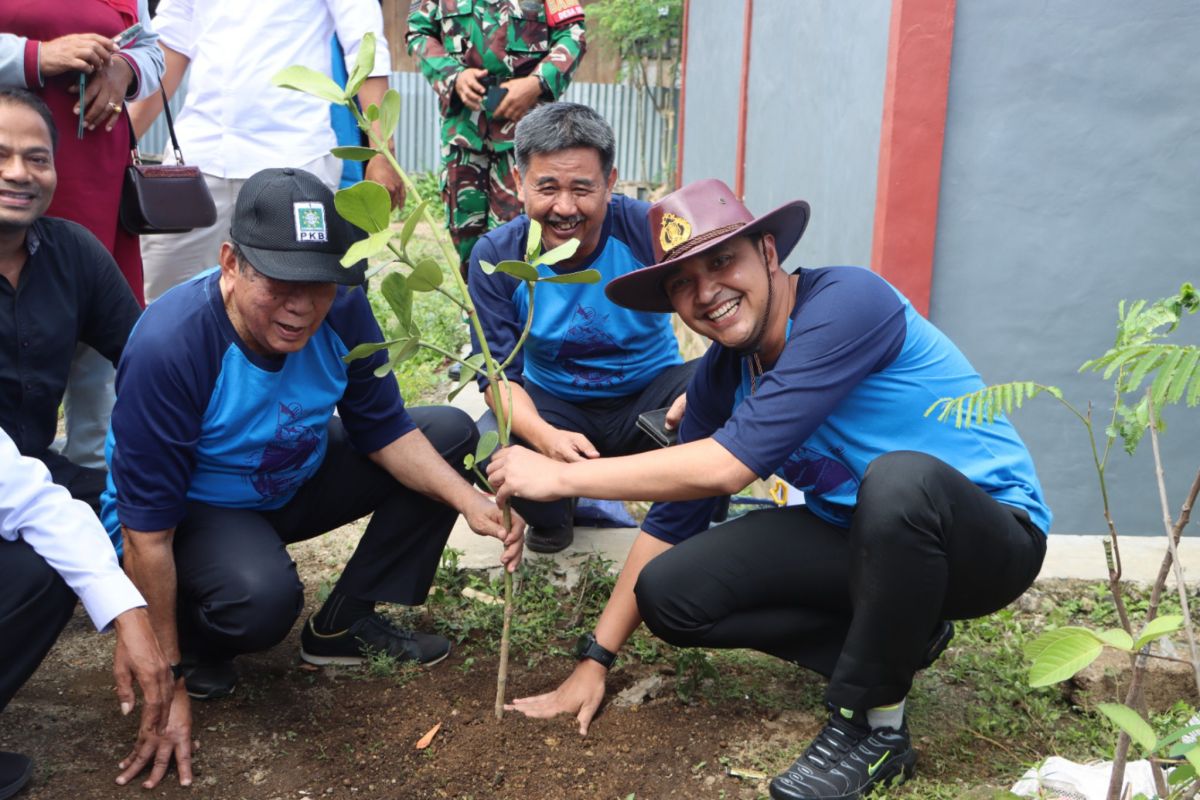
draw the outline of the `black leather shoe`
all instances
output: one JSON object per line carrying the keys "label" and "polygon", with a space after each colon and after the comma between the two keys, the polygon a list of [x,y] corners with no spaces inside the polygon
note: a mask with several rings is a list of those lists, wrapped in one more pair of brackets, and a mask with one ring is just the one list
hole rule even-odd
{"label": "black leather shoe", "polygon": [[229,696],[234,692],[238,679],[236,668],[231,660],[202,661],[186,666],[184,670],[185,687],[190,697],[199,700],[213,700]]}
{"label": "black leather shoe", "polygon": [[32,761],[27,757],[21,754],[8,752],[0,752],[0,800],[4,800],[11,797],[20,791],[28,782],[32,773]]}
{"label": "black leather shoe", "polygon": [[438,663],[450,654],[451,641],[439,635],[399,628],[376,612],[355,622],[346,630],[331,634],[319,634],[313,625],[311,615],[301,633],[301,659],[313,665],[355,665],[363,663],[374,653],[383,653],[399,661],[413,661],[426,666]]}
{"label": "black leather shoe", "polygon": [[550,527],[529,525],[526,529],[525,545],[533,552],[545,554],[557,553],[567,548],[573,541],[574,530],[573,519],[563,525]]}

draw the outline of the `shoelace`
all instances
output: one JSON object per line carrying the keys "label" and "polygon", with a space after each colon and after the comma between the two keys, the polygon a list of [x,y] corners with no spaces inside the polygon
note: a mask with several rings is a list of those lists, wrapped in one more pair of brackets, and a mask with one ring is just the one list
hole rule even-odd
{"label": "shoelace", "polygon": [[870,731],[861,729],[857,726],[834,717],[820,732],[803,754],[803,758],[822,770],[826,770],[841,761],[843,756],[870,734]]}
{"label": "shoelace", "polygon": [[415,636],[412,630],[398,627],[395,623],[379,614],[374,614],[373,619],[378,625],[399,638],[406,640],[414,640]]}

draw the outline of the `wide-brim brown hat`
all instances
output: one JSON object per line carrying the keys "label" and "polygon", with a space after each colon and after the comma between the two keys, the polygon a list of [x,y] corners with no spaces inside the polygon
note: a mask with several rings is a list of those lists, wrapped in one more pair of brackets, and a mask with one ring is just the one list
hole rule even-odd
{"label": "wide-brim brown hat", "polygon": [[691,183],[666,196],[651,206],[649,213],[650,232],[657,262],[611,280],[605,288],[606,296],[616,304],[633,310],[670,313],[674,310],[662,284],[667,273],[685,259],[702,253],[733,237],[769,232],[774,236],[779,262],[783,263],[803,234],[810,215],[809,203],[798,200],[786,204],[757,219],[721,180],[707,179]]}

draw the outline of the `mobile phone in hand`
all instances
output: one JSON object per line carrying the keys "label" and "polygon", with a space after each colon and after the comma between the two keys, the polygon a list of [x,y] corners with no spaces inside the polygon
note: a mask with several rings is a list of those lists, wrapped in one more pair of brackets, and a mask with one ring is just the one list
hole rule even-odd
{"label": "mobile phone in hand", "polygon": [[497,85],[489,85],[483,100],[483,108],[490,114],[494,114],[496,109],[508,92],[508,89]]}
{"label": "mobile phone in hand", "polygon": [[119,48],[123,48],[129,44],[133,43],[141,33],[143,29],[142,23],[138,22],[116,35],[113,40]]}
{"label": "mobile phone in hand", "polygon": [[667,429],[665,423],[668,406],[645,412],[639,415],[636,422],[636,426],[662,447],[670,446],[676,443],[678,438],[678,428]]}

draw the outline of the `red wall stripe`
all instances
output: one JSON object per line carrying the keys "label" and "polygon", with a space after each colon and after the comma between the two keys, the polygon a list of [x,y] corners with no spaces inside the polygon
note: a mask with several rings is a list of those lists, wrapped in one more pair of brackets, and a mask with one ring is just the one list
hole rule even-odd
{"label": "red wall stripe", "polygon": [[884,101],[871,266],[876,271],[905,294],[921,314],[928,315],[930,299],[953,34],[955,0],[893,0]]}
{"label": "red wall stripe", "polygon": [[744,0],[744,23],[738,122],[738,131],[735,158],[735,180],[734,193],[740,200],[745,198],[745,172],[749,81],[753,8],[753,0]]}
{"label": "red wall stripe", "polygon": [[690,0],[684,0],[682,12],[683,17],[680,68],[680,88],[676,134],[677,141],[676,150],[676,159],[674,181],[674,189],[682,186],[684,147],[685,139],[684,135],[686,100],[688,53],[688,40],[690,5]]}

